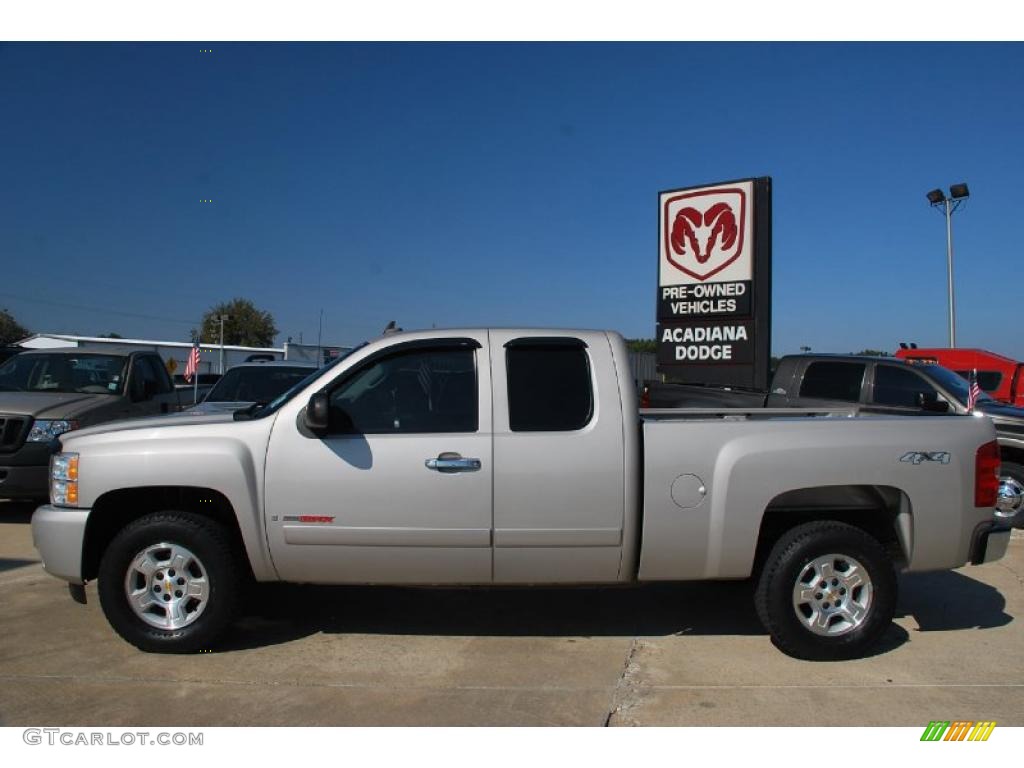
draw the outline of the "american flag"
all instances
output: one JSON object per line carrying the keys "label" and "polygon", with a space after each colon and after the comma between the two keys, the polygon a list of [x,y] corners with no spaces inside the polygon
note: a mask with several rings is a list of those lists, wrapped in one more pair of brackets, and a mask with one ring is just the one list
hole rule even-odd
{"label": "american flag", "polygon": [[968,412],[974,412],[976,402],[980,394],[980,389],[977,378],[977,370],[973,369],[969,379],[969,388],[967,402],[967,408]]}
{"label": "american flag", "polygon": [[184,373],[184,378],[186,382],[191,382],[192,378],[196,373],[200,362],[200,354],[198,344],[194,344],[189,355]]}

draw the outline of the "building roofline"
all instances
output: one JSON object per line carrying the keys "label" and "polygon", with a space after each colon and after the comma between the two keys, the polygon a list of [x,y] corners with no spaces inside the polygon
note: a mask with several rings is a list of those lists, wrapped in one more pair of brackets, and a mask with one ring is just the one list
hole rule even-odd
{"label": "building roofline", "polygon": [[[188,348],[192,347],[192,342],[183,342],[119,338],[81,336],[68,334],[44,333],[36,333],[17,342],[18,346],[38,338],[47,338],[72,342],[80,342],[106,344],[131,344],[170,347]],[[268,347],[252,347],[233,345],[224,345],[224,350],[276,353],[284,354],[284,348]],[[203,342],[199,345],[201,349],[220,350],[220,344]]]}

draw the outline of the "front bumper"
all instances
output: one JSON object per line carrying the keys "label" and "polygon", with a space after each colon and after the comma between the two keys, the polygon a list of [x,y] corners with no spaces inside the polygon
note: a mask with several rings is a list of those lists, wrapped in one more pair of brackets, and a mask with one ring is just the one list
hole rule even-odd
{"label": "front bumper", "polygon": [[63,508],[46,505],[38,507],[31,518],[33,544],[39,552],[45,569],[49,574],[73,584],[83,585],[82,569],[83,548],[89,509]]}
{"label": "front bumper", "polygon": [[49,459],[57,446],[50,443],[26,443],[13,453],[0,454],[0,498],[17,499],[47,499],[49,494]]}
{"label": "front bumper", "polygon": [[1005,556],[1009,543],[1012,529],[1007,525],[991,522],[978,527],[975,531],[971,548],[970,562],[973,566],[998,560]]}

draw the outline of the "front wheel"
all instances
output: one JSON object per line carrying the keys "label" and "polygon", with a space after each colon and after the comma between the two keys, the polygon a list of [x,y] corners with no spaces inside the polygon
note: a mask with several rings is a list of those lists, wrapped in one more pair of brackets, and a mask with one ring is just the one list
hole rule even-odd
{"label": "front wheel", "polygon": [[772,548],[760,576],[755,596],[756,608],[763,624],[777,647],[790,656],[811,660],[836,660],[860,657],[875,645],[891,623],[895,613],[897,585],[896,575],[891,559],[879,542],[859,528],[835,521],[817,521],[800,525],[784,533]]}
{"label": "front wheel", "polygon": [[98,589],[101,605],[109,622],[121,637],[141,650],[149,652],[193,652],[210,648],[228,627],[236,614],[240,581],[238,567],[228,532],[217,522],[193,513],[170,511],[147,515],[131,523],[116,535],[104,553],[100,563]]}

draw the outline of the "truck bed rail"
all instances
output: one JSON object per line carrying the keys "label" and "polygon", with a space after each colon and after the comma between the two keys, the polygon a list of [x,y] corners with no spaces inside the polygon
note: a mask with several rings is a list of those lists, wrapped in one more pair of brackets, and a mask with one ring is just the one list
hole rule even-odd
{"label": "truck bed rail", "polygon": [[823,418],[853,418],[860,415],[860,408],[856,406],[846,407],[796,408],[765,408],[761,407],[749,408],[655,408],[638,410],[643,420],[698,420],[719,419],[729,421],[740,421],[786,417]]}

